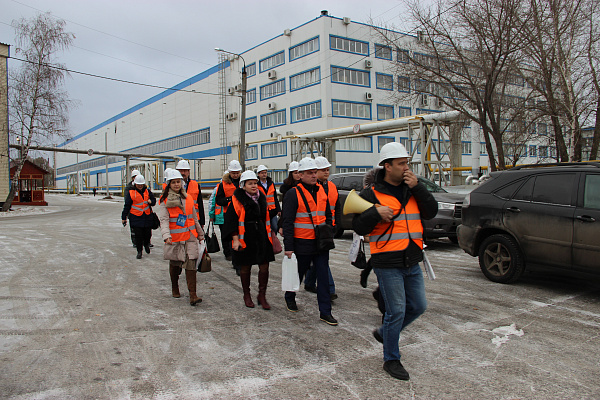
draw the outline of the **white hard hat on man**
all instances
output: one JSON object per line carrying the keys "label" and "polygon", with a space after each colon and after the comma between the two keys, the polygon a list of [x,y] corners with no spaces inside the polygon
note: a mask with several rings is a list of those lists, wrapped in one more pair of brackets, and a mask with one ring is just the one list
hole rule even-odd
{"label": "white hard hat on man", "polygon": [[315,169],[319,169],[314,159],[310,157],[306,157],[301,160],[300,159],[298,171],[302,172]]}
{"label": "white hard hat on man", "polygon": [[139,185],[144,185],[146,183],[145,180],[144,176],[140,174],[139,174],[135,176],[134,180],[134,184]]}
{"label": "white hard hat on man", "polygon": [[331,166],[331,164],[326,158],[322,156],[319,156],[315,158],[315,162],[317,166],[317,169],[323,169],[327,168]]}
{"label": "white hard hat on man", "polygon": [[231,172],[242,171],[242,168],[240,163],[236,160],[231,160],[228,167],[228,171]]}
{"label": "white hard hat on man", "polygon": [[262,172],[263,171],[268,170],[267,166],[261,164],[261,165],[258,166],[256,170],[256,173]]}
{"label": "white hard hat on man", "polygon": [[183,159],[179,161],[175,169],[179,170],[183,170],[183,169],[187,170],[191,170],[190,165],[188,161],[184,159]]}
{"label": "white hard hat on man", "polygon": [[400,143],[395,142],[391,142],[386,144],[381,148],[379,165],[383,166],[385,161],[387,160],[401,158],[411,158],[407,151],[405,147]]}

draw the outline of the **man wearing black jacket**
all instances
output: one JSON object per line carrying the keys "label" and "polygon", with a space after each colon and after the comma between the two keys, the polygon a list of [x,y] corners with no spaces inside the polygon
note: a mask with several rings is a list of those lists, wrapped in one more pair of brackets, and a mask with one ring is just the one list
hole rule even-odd
{"label": "man wearing black jacket", "polygon": [[384,363],[383,367],[392,377],[403,380],[409,380],[409,375],[400,361],[399,342],[400,332],[408,325],[419,317],[427,308],[423,275],[419,264],[423,259],[423,228],[420,219],[432,219],[437,213],[437,201],[408,167],[409,155],[402,144],[393,142],[383,146],[380,153],[380,164],[384,168],[378,172],[373,186],[363,189],[360,196],[375,205],[353,218],[353,228],[357,234],[370,236],[371,263],[375,272],[386,308],[383,326],[374,332],[375,338],[383,343]]}
{"label": "man wearing black jacket", "polygon": [[[300,161],[299,166],[301,181],[285,194],[282,213],[285,256],[289,258],[295,253],[297,260],[300,283],[312,262],[316,270],[317,278],[317,297],[320,314],[320,319],[330,325],[338,325],[337,321],[331,314],[331,300],[329,290],[328,268],[329,250],[318,251],[314,226],[324,223],[332,226],[332,216],[326,196],[322,187],[317,184],[317,167],[315,162],[312,158],[306,157]],[[299,311],[295,300],[296,292],[285,292],[285,298],[288,310],[294,312]]]}

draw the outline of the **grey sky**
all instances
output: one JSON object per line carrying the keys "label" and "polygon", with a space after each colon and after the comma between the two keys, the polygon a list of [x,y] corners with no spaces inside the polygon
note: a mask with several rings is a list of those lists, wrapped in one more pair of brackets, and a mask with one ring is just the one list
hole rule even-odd
{"label": "grey sky", "polygon": [[[13,20],[23,17],[30,18],[41,12],[50,11],[53,15],[67,21],[66,30],[75,34],[76,38],[70,51],[59,55],[60,61],[72,70],[149,84],[170,87],[215,65],[217,61],[216,46],[234,52],[242,52],[281,33],[287,28],[293,28],[317,17],[324,8],[337,17],[349,17],[357,21],[366,22],[371,18],[377,22],[398,24],[398,15],[406,9],[401,0],[337,0],[325,1],[307,0],[301,1],[267,0],[173,0],[169,1],[149,0],[5,0],[0,8],[0,42],[14,46],[14,31],[10,25]],[[71,137],[78,134],[161,91],[153,89],[73,74],[65,86],[71,98],[80,104],[70,114]],[[8,62],[10,68],[17,67],[20,62],[13,60]],[[11,55],[16,56],[15,49],[11,47]]]}

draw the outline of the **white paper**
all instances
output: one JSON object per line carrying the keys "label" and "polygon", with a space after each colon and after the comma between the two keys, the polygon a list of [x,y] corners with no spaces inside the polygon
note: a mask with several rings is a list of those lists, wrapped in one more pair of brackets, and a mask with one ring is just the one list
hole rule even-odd
{"label": "white paper", "polygon": [[206,243],[204,239],[203,240],[198,242],[199,256],[196,263],[196,269],[198,269],[202,261],[204,252],[206,247]]}
{"label": "white paper", "polygon": [[364,237],[353,232],[353,241],[349,250],[349,258],[350,262],[355,262],[360,249],[361,240],[362,242],[364,239]]}

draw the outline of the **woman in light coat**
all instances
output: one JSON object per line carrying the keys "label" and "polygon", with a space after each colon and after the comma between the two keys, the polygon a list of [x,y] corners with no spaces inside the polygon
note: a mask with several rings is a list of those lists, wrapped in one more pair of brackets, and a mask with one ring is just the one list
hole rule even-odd
{"label": "woman in light coat", "polygon": [[204,240],[204,233],[198,221],[196,212],[194,210],[194,202],[192,196],[187,195],[182,185],[183,178],[177,170],[171,172],[167,178],[167,184],[160,198],[157,214],[161,223],[161,231],[164,242],[163,252],[165,260],[169,260],[169,270],[172,286],[172,295],[176,298],[180,297],[178,282],[182,269],[184,269],[190,296],[190,305],[194,306],[203,300],[196,295],[197,278],[196,262],[200,256],[198,242]]}

